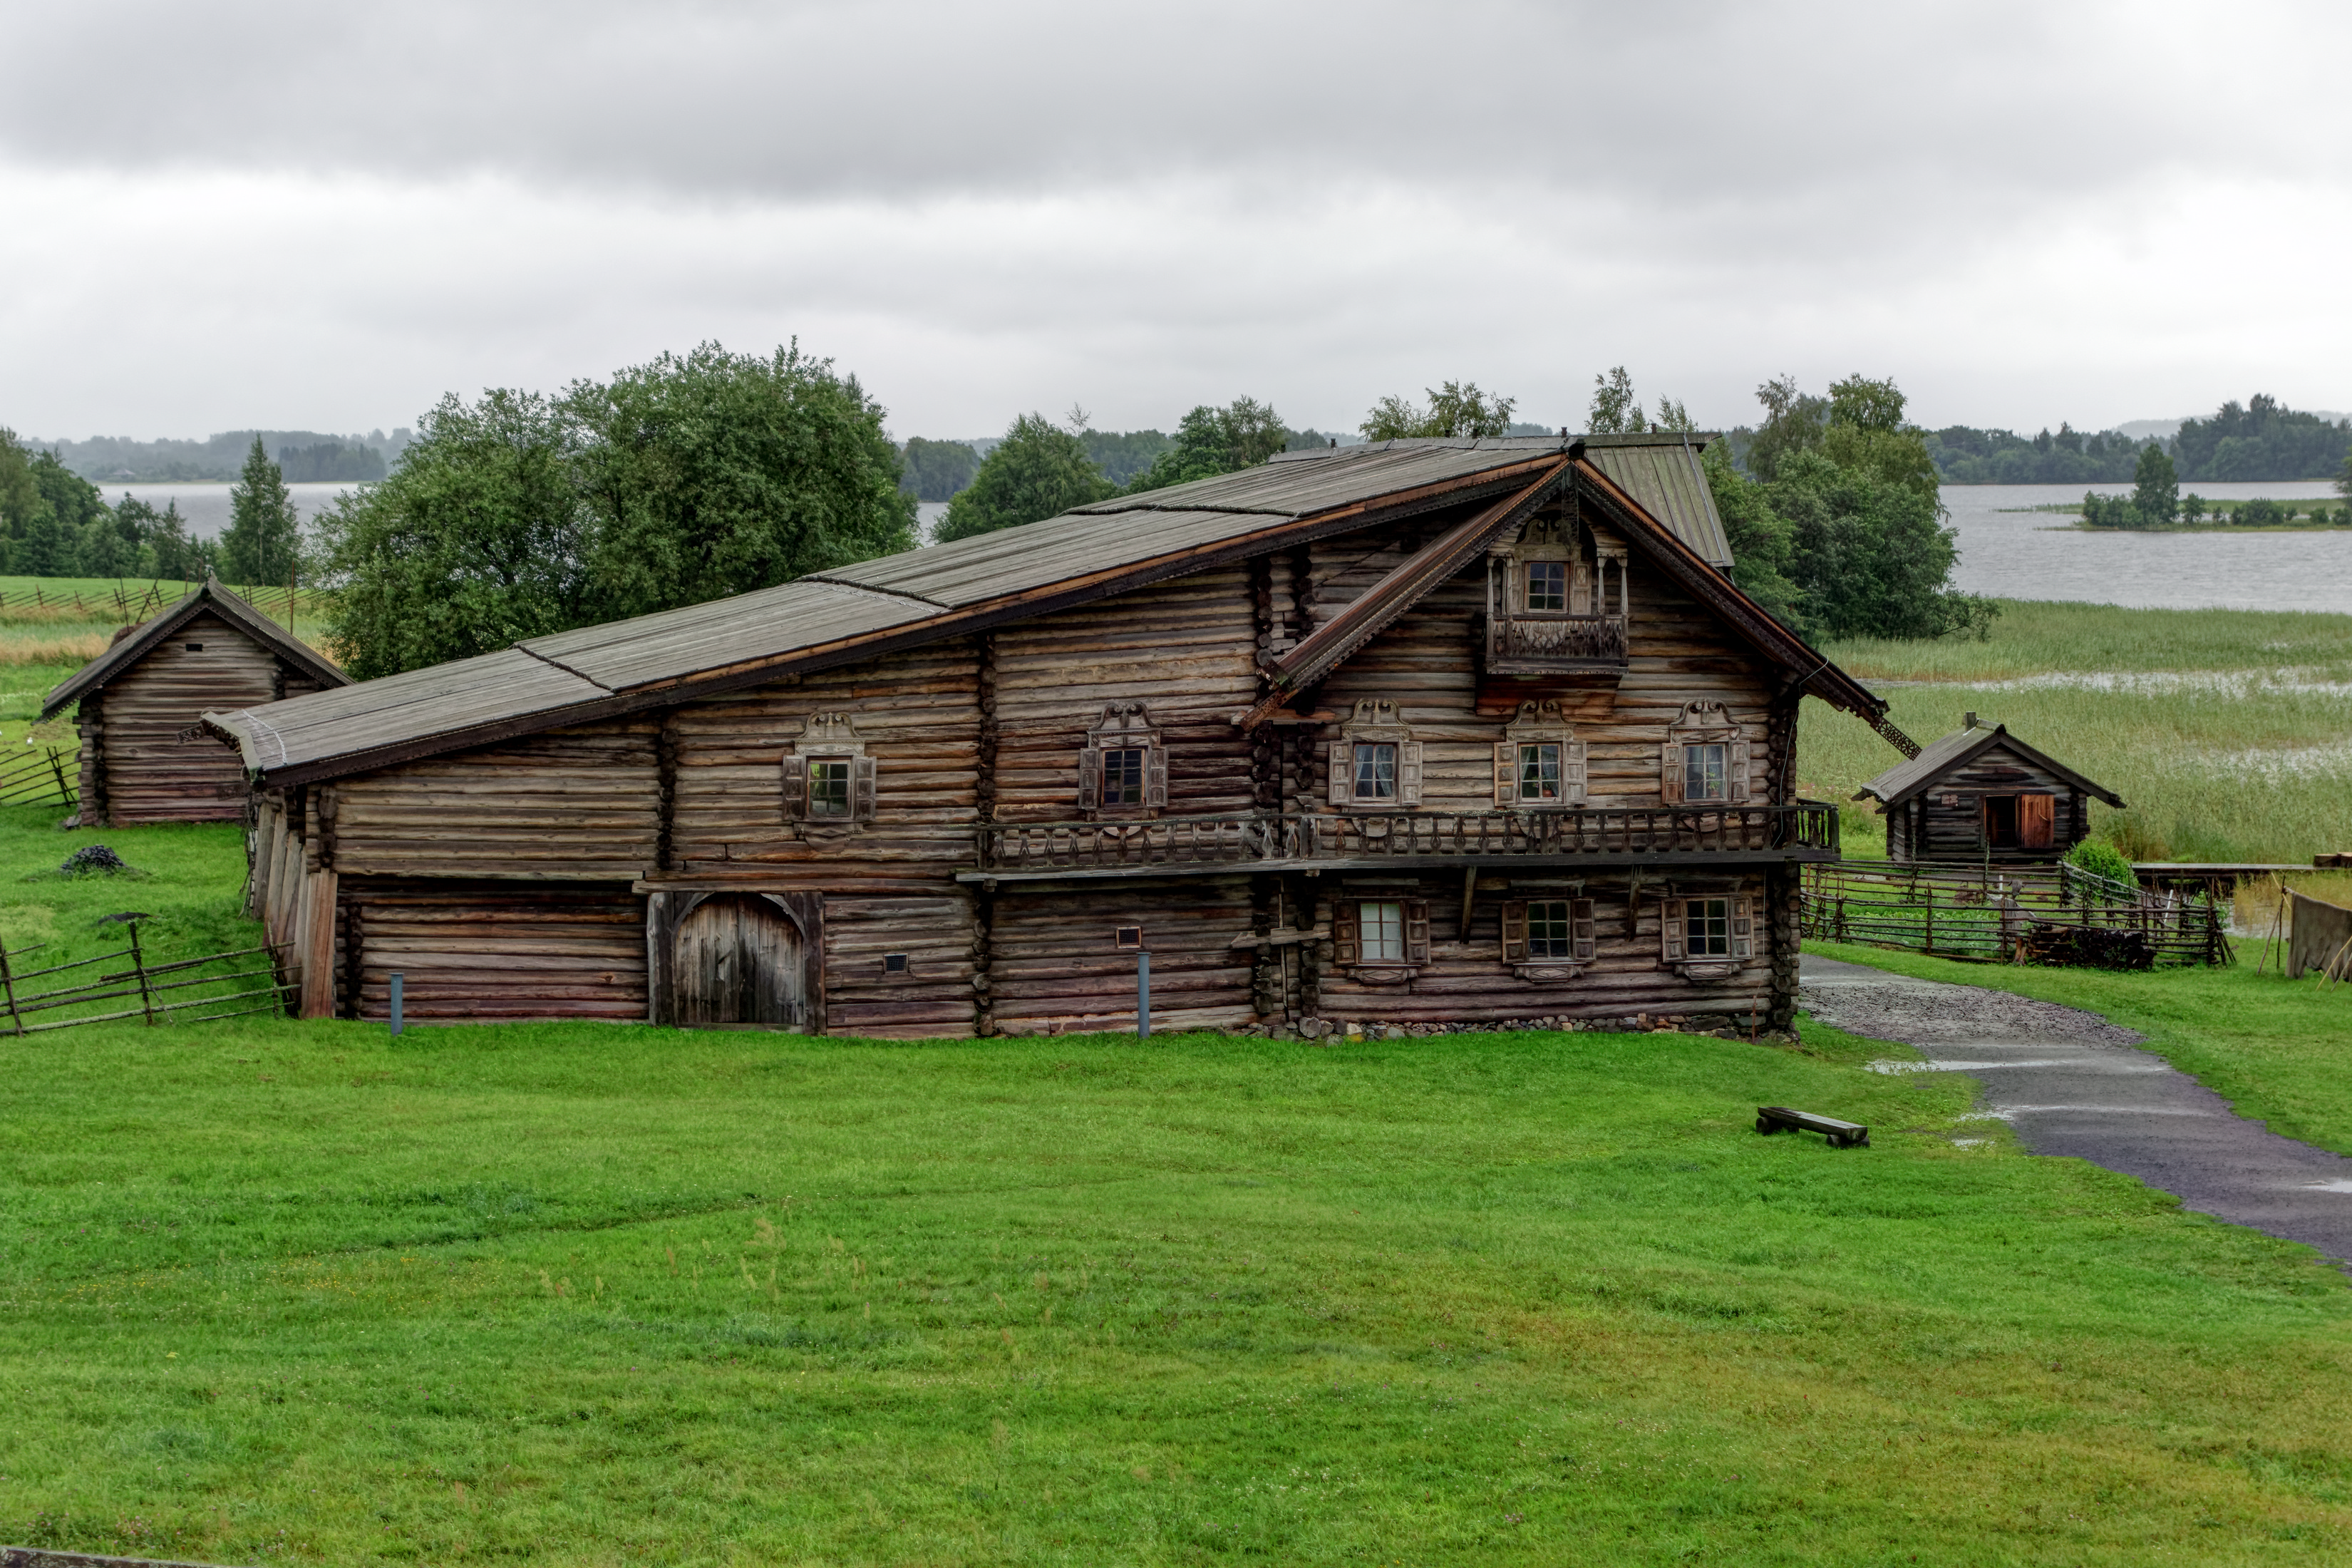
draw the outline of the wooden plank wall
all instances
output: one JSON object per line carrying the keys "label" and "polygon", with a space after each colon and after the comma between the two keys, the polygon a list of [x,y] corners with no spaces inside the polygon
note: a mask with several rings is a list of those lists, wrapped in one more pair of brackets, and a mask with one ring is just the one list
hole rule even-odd
{"label": "wooden plank wall", "polygon": [[994,900],[990,947],[994,1026],[1000,1034],[1023,1035],[1134,1029],[1136,954],[1115,947],[1116,927],[1140,924],[1150,953],[1154,1028],[1231,1028],[1252,1022],[1253,952],[1230,943],[1254,929],[1249,877],[1155,879],[1113,885],[1079,883],[1000,891]]}
{"label": "wooden plank wall", "polygon": [[656,751],[658,721],[636,720],[554,731],[461,754],[428,759],[320,786],[331,801],[332,860],[344,873],[374,876],[440,876],[627,881],[652,869],[659,825]]}
{"label": "wooden plank wall", "polygon": [[82,730],[86,757],[102,752],[103,778],[94,777],[96,762],[84,763],[85,799],[103,799],[106,821],[113,826],[167,821],[238,820],[244,814],[246,792],[241,760],[236,749],[207,735],[180,739],[207,710],[238,709],[268,703],[283,689],[277,656],[215,615],[199,612],[185,626],[107,684],[100,696],[95,737],[86,719]]}
{"label": "wooden plank wall", "polygon": [[404,1016],[419,1021],[495,1020],[559,1017],[643,1019],[646,1008],[644,900],[625,883],[550,885],[505,879],[346,879],[341,884],[341,909],[335,938],[337,1010],[342,1016],[388,1018],[389,973],[404,973]]}

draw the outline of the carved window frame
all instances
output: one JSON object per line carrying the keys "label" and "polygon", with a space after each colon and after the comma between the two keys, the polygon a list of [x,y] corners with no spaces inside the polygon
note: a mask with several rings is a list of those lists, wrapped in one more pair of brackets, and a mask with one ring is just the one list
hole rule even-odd
{"label": "carved window frame", "polygon": [[[1116,701],[1105,704],[1098,717],[1089,727],[1078,760],[1078,809],[1088,817],[1148,817],[1166,809],[1169,795],[1167,752],[1162,730],[1152,722],[1145,705],[1139,701]],[[1143,798],[1139,803],[1103,804],[1105,752],[1136,748],[1144,752],[1141,773]]]}
{"label": "carved window frame", "polygon": [[[806,720],[801,735],[785,748],[781,765],[782,819],[814,829],[867,826],[875,819],[877,805],[876,762],[867,752],[866,742],[856,734],[853,715],[845,711],[814,712]],[[809,767],[813,760],[846,760],[849,764],[849,812],[845,815],[814,815]]]}
{"label": "carved window frame", "polygon": [[[1756,899],[1747,894],[1692,889],[1661,900],[1661,958],[1663,964],[1692,981],[1731,979],[1755,960]],[[1692,954],[1688,932],[1689,905],[1719,901],[1727,904],[1727,952]]]}
{"label": "carved window frame", "polygon": [[[1560,984],[1579,978],[1597,958],[1596,905],[1594,899],[1562,895],[1508,900],[1501,907],[1501,944],[1503,960],[1520,980],[1533,984]],[[1568,905],[1567,920],[1570,930],[1570,952],[1566,955],[1533,953],[1529,933],[1530,906],[1557,903]]]}
{"label": "carved window frame", "polygon": [[[1572,494],[1564,497],[1559,510],[1532,518],[1513,539],[1492,548],[1488,553],[1501,580],[1489,599],[1494,612],[1507,619],[1540,620],[1563,618],[1586,613],[1581,607],[1591,595],[1591,576],[1583,559],[1579,520]],[[1527,605],[1528,565],[1539,563],[1556,563],[1564,565],[1564,604],[1560,610],[1534,610]]]}
{"label": "carved window frame", "polygon": [[[1371,889],[1348,889],[1333,901],[1332,928],[1335,964],[1362,984],[1406,984],[1431,961],[1431,931],[1428,899],[1409,894]],[[1370,959],[1363,955],[1362,910],[1367,906],[1397,906],[1402,931],[1402,957]]]}
{"label": "carved window frame", "polygon": [[[1584,806],[1589,802],[1589,778],[1586,743],[1577,738],[1557,700],[1530,700],[1522,701],[1514,718],[1506,724],[1504,739],[1495,743],[1494,800],[1497,810],[1529,812],[1569,810]],[[1560,797],[1554,801],[1528,800],[1520,797],[1520,746],[1528,744],[1558,744],[1560,749]]]}
{"label": "carved window frame", "polygon": [[[1367,698],[1357,702],[1349,720],[1342,723],[1339,737],[1328,743],[1328,803],[1342,810],[1374,812],[1414,811],[1421,808],[1424,773],[1423,745],[1402,721],[1394,700]],[[1355,750],[1360,744],[1396,746],[1396,793],[1393,798],[1359,797],[1355,792]]]}
{"label": "carved window frame", "polygon": [[[1722,806],[1744,805],[1749,802],[1750,757],[1747,729],[1730,716],[1721,702],[1699,700],[1686,703],[1670,724],[1661,754],[1660,791],[1663,804]],[[1686,746],[1720,744],[1726,747],[1726,795],[1720,799],[1688,800],[1685,785]]]}

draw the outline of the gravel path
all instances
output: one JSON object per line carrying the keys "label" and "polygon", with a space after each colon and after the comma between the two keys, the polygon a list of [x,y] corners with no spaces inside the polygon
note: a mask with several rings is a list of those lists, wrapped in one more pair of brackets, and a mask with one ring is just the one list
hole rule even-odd
{"label": "gravel path", "polygon": [[2092,1014],[1987,989],[1912,979],[1809,954],[1801,963],[1802,1005],[1818,1019],[1850,1033],[1909,1044],[1928,1058],[1925,1063],[1885,1063],[1879,1069],[1963,1071],[1985,1085],[1978,1114],[2008,1122],[2032,1153],[2081,1158],[2178,1195],[2189,1208],[2321,1248],[2337,1260],[2352,1260],[2352,1160],[2272,1133],[2263,1123],[2237,1117],[2224,1100],[2137,1045],[2142,1037]]}

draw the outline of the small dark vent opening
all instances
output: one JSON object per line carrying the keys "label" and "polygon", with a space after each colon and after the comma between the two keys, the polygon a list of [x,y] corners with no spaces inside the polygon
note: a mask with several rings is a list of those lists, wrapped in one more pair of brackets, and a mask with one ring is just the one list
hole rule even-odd
{"label": "small dark vent opening", "polygon": [[186,652],[196,653],[204,651],[205,645],[201,642],[189,642],[184,645]]}
{"label": "small dark vent opening", "polygon": [[885,973],[888,974],[902,974],[907,973],[908,965],[908,954],[903,953],[887,953],[883,958]]}

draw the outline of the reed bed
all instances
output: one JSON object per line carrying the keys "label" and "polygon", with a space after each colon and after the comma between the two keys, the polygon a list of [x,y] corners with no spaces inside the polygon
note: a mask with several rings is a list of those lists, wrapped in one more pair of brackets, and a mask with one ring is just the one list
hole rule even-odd
{"label": "reed bed", "polygon": [[[2276,613],[2146,611],[2011,604],[1989,644],[1839,644],[1823,649],[1888,698],[1892,721],[1923,744],[1958,727],[1968,710],[1998,723],[2123,795],[2126,810],[2094,806],[2093,828],[2132,858],[2307,863],[2314,854],[2352,848],[2352,616]],[[1857,720],[1808,700],[1800,726],[1800,792],[1841,802],[1848,854],[1882,853],[1885,824],[1873,806],[1851,801],[1859,785],[1901,759],[1893,747]]]}
{"label": "reed bed", "polygon": [[2232,925],[2241,935],[2255,939],[2268,938],[2281,924],[2287,889],[2343,907],[2352,908],[2352,871],[2337,870],[2315,871],[2263,876],[2240,880],[2231,899]]}

